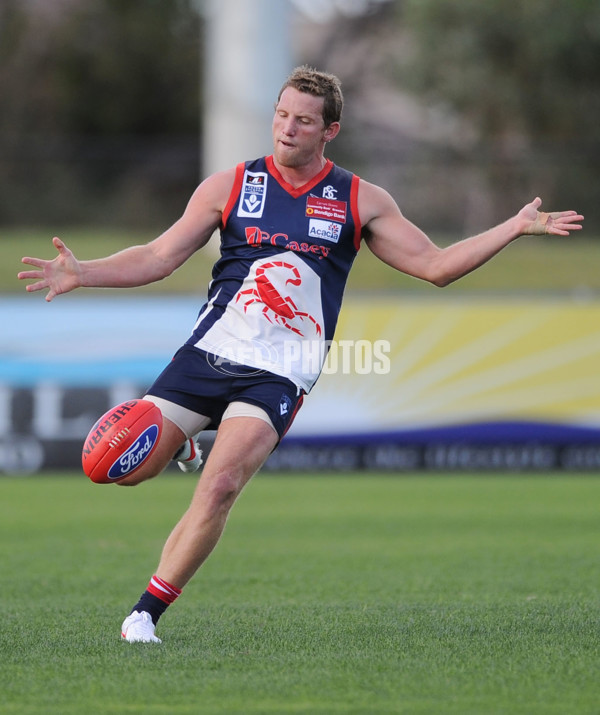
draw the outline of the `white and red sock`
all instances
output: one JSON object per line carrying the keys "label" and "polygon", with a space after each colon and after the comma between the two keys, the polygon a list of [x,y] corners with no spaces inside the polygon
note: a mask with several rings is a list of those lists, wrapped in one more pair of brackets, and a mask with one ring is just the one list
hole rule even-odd
{"label": "white and red sock", "polygon": [[132,612],[136,611],[140,612],[145,611],[150,614],[155,625],[168,606],[172,604],[179,596],[183,591],[162,579],[155,574],[151,578],[147,588],[140,598],[137,604],[133,607]]}

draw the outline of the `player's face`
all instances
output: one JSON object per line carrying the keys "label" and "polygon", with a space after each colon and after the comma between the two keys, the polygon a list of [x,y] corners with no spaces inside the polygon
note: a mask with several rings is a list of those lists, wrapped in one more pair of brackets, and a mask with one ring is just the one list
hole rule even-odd
{"label": "player's face", "polygon": [[323,110],[324,99],[288,87],[283,92],[276,108],[272,126],[275,158],[281,165],[291,168],[298,168],[309,165],[313,161],[322,157],[324,144],[332,132],[331,128],[325,128],[322,114]]}

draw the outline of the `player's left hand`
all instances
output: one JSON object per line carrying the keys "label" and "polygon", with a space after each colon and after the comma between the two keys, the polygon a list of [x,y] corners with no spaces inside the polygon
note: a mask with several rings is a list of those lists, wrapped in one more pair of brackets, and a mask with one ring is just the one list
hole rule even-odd
{"label": "player's left hand", "polygon": [[584,220],[583,216],[574,211],[565,211],[546,213],[538,210],[542,203],[541,198],[536,197],[532,202],[523,207],[517,216],[521,220],[523,228],[521,235],[553,235],[568,236],[572,230],[580,230],[582,226],[580,222]]}
{"label": "player's left hand", "polygon": [[33,279],[37,281],[26,286],[26,291],[31,292],[49,289],[45,299],[48,303],[56,296],[70,291],[82,286],[80,271],[80,263],[60,238],[54,236],[53,243],[59,254],[52,260],[48,260],[31,257],[24,257],[20,260],[25,264],[33,266],[38,270],[21,271],[17,275],[18,279]]}

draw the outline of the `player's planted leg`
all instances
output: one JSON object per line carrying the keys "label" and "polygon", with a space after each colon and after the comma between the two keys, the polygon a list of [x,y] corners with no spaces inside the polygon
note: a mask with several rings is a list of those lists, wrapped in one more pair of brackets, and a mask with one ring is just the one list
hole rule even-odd
{"label": "player's planted leg", "polygon": [[[245,485],[264,462],[278,442],[277,433],[262,420],[251,417],[235,417],[224,421],[219,428],[215,442],[197,486],[189,508],[172,531],[165,544],[157,571],[147,589],[132,611],[147,612],[154,626],[167,607],[173,602],[187,583],[213,550],[223,531],[231,508]],[[153,580],[159,584],[159,588],[153,587]]]}

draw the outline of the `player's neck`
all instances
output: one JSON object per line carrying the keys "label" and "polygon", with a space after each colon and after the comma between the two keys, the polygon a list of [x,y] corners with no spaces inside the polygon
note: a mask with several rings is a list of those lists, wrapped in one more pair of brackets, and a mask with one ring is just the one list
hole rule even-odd
{"label": "player's neck", "polygon": [[320,155],[306,165],[298,166],[286,166],[277,161],[277,157],[273,156],[273,161],[275,166],[284,180],[294,188],[298,188],[304,185],[320,173],[326,164],[327,160],[324,155]]}

